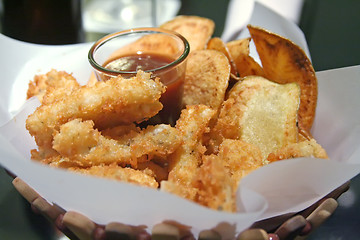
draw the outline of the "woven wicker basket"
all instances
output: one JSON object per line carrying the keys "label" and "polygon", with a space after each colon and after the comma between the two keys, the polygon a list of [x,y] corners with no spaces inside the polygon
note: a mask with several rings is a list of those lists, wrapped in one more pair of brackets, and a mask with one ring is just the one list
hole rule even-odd
{"label": "woven wicker basket", "polygon": [[[209,229],[204,230],[197,236],[193,236],[188,229],[171,222],[164,222],[154,225],[150,233],[146,232],[145,227],[137,227],[115,222],[111,222],[105,226],[96,224],[85,216],[73,211],[66,212],[60,207],[55,205],[51,205],[23,181],[19,178],[15,177],[13,181],[13,185],[22,196],[31,204],[33,208],[55,224],[58,229],[71,239],[152,239],[156,240],[173,239],[181,239],[222,240],[221,236],[216,231]],[[322,199],[306,209],[297,213],[291,213],[263,220],[255,223],[248,229],[233,238],[240,240],[256,239],[263,240],[274,239],[294,239],[299,240],[305,238],[319,226],[330,217],[337,207],[337,198],[349,189],[350,182],[347,182],[327,195]]]}

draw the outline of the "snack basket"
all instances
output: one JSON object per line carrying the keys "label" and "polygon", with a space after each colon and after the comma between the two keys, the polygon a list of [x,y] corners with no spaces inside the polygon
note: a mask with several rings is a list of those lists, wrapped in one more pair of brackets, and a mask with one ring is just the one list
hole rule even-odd
{"label": "snack basket", "polygon": [[[106,239],[135,239],[143,237],[143,239],[195,239],[193,235],[185,228],[171,221],[155,224],[148,234],[145,230],[146,226],[140,227],[135,227],[121,223],[115,222],[111,222],[106,225],[97,225],[85,216],[74,211],[66,212],[60,207],[55,205],[50,204],[23,181],[16,176],[13,181],[13,185],[17,190],[32,206],[39,213],[54,223],[65,235],[71,239],[100,239],[105,236]],[[336,189],[314,204],[302,211],[297,213],[290,213],[253,223],[250,227],[234,237],[239,240],[260,239],[268,240],[269,239],[304,239],[331,216],[336,209],[338,204],[336,200],[340,195],[348,190],[350,182],[347,182]],[[200,232],[197,239],[207,240],[224,239],[215,230],[207,229]]]}

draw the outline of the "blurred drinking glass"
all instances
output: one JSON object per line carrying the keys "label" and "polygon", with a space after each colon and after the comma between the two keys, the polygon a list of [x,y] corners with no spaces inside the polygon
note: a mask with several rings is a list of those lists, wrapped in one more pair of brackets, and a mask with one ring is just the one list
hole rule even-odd
{"label": "blurred drinking glass", "polygon": [[52,0],[2,0],[1,26],[3,34],[15,39],[34,43],[45,44],[68,44],[84,42],[85,38],[82,22],[82,0],[62,0],[58,1]]}
{"label": "blurred drinking glass", "polygon": [[171,19],[176,15],[181,5],[180,0],[88,0],[85,2],[84,13],[84,25],[86,30],[90,32],[104,33],[106,34],[126,29],[144,27],[156,27],[160,24]]}

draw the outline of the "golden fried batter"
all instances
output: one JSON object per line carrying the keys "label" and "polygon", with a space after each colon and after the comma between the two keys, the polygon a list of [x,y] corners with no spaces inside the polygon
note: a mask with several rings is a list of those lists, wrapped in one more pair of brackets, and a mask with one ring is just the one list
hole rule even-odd
{"label": "golden fried batter", "polygon": [[52,136],[59,129],[61,125],[72,119],[79,118],[86,120],[93,120],[97,128],[102,129],[115,126],[119,124],[129,124],[133,122],[140,122],[157,114],[162,109],[162,105],[159,100],[165,89],[164,85],[158,79],[152,80],[149,73],[139,72],[134,78],[126,79],[121,77],[113,78],[105,82],[98,82],[92,87],[84,86],[74,90],[68,97],[47,105],[42,105],[32,114],[28,118],[26,122],[26,127],[31,135],[35,137],[35,141],[39,147],[47,148],[51,148]]}
{"label": "golden fried batter", "polygon": [[203,163],[198,170],[196,175],[193,181],[193,185],[197,190],[195,201],[200,204],[211,208],[216,210],[220,210],[230,212],[234,212],[236,208],[235,199],[235,192],[230,175],[228,171],[225,167],[223,163],[222,159],[214,155],[208,156],[203,156]]}
{"label": "golden fried batter", "polygon": [[106,137],[118,140],[124,140],[125,138],[125,136],[127,136],[131,138],[131,135],[134,134],[138,133],[142,130],[135,124],[130,124],[126,125],[120,125],[110,128],[105,129],[101,131],[101,134]]}
{"label": "golden fried batter", "polygon": [[76,79],[72,75],[67,73],[64,71],[58,71],[53,69],[45,74],[40,75],[36,75],[33,80],[29,84],[27,94],[27,98],[34,97],[32,96],[37,96],[40,101],[45,104],[52,102],[60,98],[64,95],[68,95],[72,90],[80,87],[80,86]]}
{"label": "golden fried batter", "polygon": [[146,162],[138,163],[137,168],[135,169],[141,170],[145,172],[149,175],[154,176],[157,182],[160,182],[167,179],[168,177],[168,170],[166,166],[162,166],[152,161],[148,161]]}
{"label": "golden fried batter", "polygon": [[307,140],[296,143],[293,143],[281,148],[274,152],[269,154],[267,158],[268,161],[271,162],[286,159],[304,157],[309,157],[322,158],[327,159],[328,157],[326,151],[317,143],[315,139],[309,139],[311,140]]}
{"label": "golden fried batter", "polygon": [[213,140],[213,145],[220,145],[223,139],[240,139],[244,141],[255,145],[260,148],[264,159],[271,152],[288,144],[297,142],[298,137],[297,118],[297,113],[299,105],[300,93],[299,87],[296,83],[282,84],[273,83],[264,78],[256,76],[251,76],[244,78],[243,82],[238,82],[231,90],[228,98],[224,103],[219,115],[217,123],[212,134]]}
{"label": "golden fried batter", "polygon": [[[166,88],[158,78],[150,79],[151,73],[138,72],[136,76],[128,79],[120,77],[98,82],[93,73],[87,86],[80,86],[72,75],[62,71],[52,70],[46,74],[38,75],[30,82],[27,97],[37,96],[42,104],[26,120],[26,127],[35,140],[38,148],[30,151],[32,159],[52,167],[64,168],[77,173],[97,176],[155,188],[174,194],[215,210],[236,212],[236,194],[240,181],[248,174],[260,167],[278,160],[301,157],[327,158],[327,152],[311,137],[310,130],[316,111],[317,85],[315,73],[304,52],[288,40],[257,27],[248,26],[251,38],[224,43],[217,37],[209,41],[215,25],[211,20],[195,16],[179,16],[160,27],[178,32],[186,37],[191,47],[184,80],[183,109],[175,127],[165,124],[152,125],[145,121],[156,115],[163,108],[160,99]],[[113,57],[132,52],[140,46],[145,46],[150,52],[159,51],[171,44],[158,34],[151,34],[112,53]],[[249,43],[252,39],[255,43],[262,64],[257,63],[250,55]]]}
{"label": "golden fried batter", "polygon": [[136,184],[153,188],[158,188],[158,184],[154,177],[151,176],[142,171],[129,168],[124,168],[116,165],[115,163],[111,165],[107,165],[93,166],[89,168],[69,168],[69,170],[79,173],[84,174],[107,178]]}
{"label": "golden fried batter", "polygon": [[183,105],[195,105],[202,104],[210,107],[215,110],[218,110],[225,98],[225,93],[228,87],[231,66],[226,56],[221,52],[214,50],[200,50],[194,51],[189,55],[187,62],[187,67],[185,75],[184,84]]}
{"label": "golden fried batter", "polygon": [[126,141],[112,139],[102,136],[100,132],[94,128],[94,124],[91,120],[83,121],[79,119],[75,119],[64,124],[60,127],[60,131],[54,135],[53,148],[62,156],[81,164],[83,166],[99,165],[104,164],[116,163],[124,165],[130,164],[136,166],[138,162],[150,161],[155,156],[165,156],[175,151],[181,143],[182,140],[178,130],[168,125],[162,124],[154,126],[150,126],[138,133],[132,134],[132,138],[125,137]]}
{"label": "golden fried batter", "polygon": [[262,161],[263,158],[260,149],[256,146],[245,142],[241,140],[225,139],[222,143],[219,148],[218,158],[222,159],[224,166],[228,169],[232,179],[233,183],[233,188],[237,189],[240,180],[252,171],[264,165]]}
{"label": "golden fried batter", "polygon": [[181,112],[180,118],[176,124],[176,128],[179,129],[183,138],[183,143],[173,154],[169,156],[169,172],[168,181],[161,181],[161,189],[187,198],[191,199],[195,196],[196,190],[191,186],[193,179],[197,172],[197,169],[201,163],[201,159],[203,154],[206,150],[202,143],[202,137],[205,132],[208,131],[208,125],[216,111],[215,111],[204,105],[196,105],[192,106],[189,106]]}

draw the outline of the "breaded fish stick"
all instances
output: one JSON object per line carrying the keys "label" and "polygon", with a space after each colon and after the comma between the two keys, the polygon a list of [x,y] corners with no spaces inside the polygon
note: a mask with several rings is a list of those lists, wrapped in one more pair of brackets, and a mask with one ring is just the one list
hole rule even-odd
{"label": "breaded fish stick", "polygon": [[72,119],[79,118],[86,120],[93,120],[97,129],[103,129],[120,124],[128,124],[134,122],[140,122],[157,114],[162,109],[162,105],[159,100],[165,89],[164,85],[158,79],[152,80],[149,73],[139,72],[135,77],[128,79],[120,77],[114,78],[104,82],[97,82],[94,86],[90,87],[84,86],[73,91],[71,95],[60,100],[47,105],[40,106],[33,114],[29,116],[26,122],[26,127],[31,135],[35,137],[35,141],[40,148],[50,148],[53,134],[59,129],[61,125]]}
{"label": "breaded fish stick", "polygon": [[134,137],[128,138],[125,134],[124,138],[126,141],[112,139],[104,136],[96,129],[94,129],[94,124],[91,120],[83,121],[79,119],[74,119],[61,126],[59,132],[54,135],[53,147],[60,155],[69,159],[83,166],[90,166],[95,165],[116,163],[124,166],[129,164],[136,166],[138,161],[142,162],[151,160],[155,156],[165,156],[175,151],[183,141],[178,130],[168,125],[162,124],[154,126],[150,126],[139,132],[129,133]]}
{"label": "breaded fish stick", "polygon": [[179,119],[176,124],[176,128],[179,129],[183,136],[184,143],[176,151],[173,155],[168,158],[170,159],[169,166],[170,170],[169,175],[169,180],[188,184],[192,181],[193,174],[201,162],[201,155],[206,151],[201,142],[203,134],[206,132],[210,120],[214,115],[216,111],[204,105],[192,105],[183,110]]}
{"label": "breaded fish stick", "polygon": [[201,162],[202,156],[206,149],[202,144],[202,136],[208,129],[209,122],[216,112],[209,107],[204,105],[188,105],[187,108],[182,111],[179,119],[176,124],[176,128],[179,129],[183,137],[183,143],[173,154],[169,156],[169,172],[168,181],[161,181],[161,189],[165,191],[171,192],[180,196],[192,199],[195,194],[191,185],[194,177]]}
{"label": "breaded fish stick", "polygon": [[203,157],[203,164],[197,169],[197,173],[194,179],[193,184],[197,190],[197,194],[195,200],[198,203],[202,205],[207,206],[213,209],[222,211],[233,212],[236,210],[235,195],[235,189],[233,188],[232,181],[231,177],[223,163],[223,160],[219,157],[215,155],[207,155]]}

